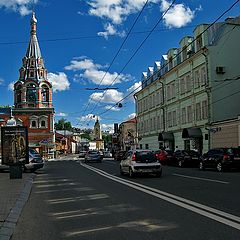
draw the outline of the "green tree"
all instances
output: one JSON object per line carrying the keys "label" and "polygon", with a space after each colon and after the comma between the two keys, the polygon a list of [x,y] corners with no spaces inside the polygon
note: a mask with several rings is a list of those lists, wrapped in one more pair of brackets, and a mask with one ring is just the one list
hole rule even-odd
{"label": "green tree", "polygon": [[58,130],[66,130],[71,131],[72,129],[72,127],[71,122],[67,121],[65,120],[67,119],[62,118],[58,120],[59,121],[55,123],[55,129]]}

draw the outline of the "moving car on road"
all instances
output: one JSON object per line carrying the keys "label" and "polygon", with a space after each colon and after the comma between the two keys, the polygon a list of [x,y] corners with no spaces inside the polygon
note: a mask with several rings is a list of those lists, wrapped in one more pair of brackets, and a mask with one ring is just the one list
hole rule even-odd
{"label": "moving car on road", "polygon": [[79,154],[79,158],[84,158],[87,152],[88,151],[80,151]]}
{"label": "moving car on road", "polygon": [[91,150],[86,153],[84,162],[92,162],[90,161],[95,162],[102,162],[102,157],[99,151],[93,150]]}
{"label": "moving car on road", "polygon": [[215,149],[211,149],[200,158],[200,161],[199,166],[200,170],[203,170],[207,168],[214,168],[218,171],[220,172],[226,170],[228,170],[232,168],[236,168],[240,169],[240,149],[238,148],[213,148]]}
{"label": "moving car on road", "polygon": [[159,177],[162,175],[162,168],[161,164],[157,159],[155,153],[150,150],[132,150],[127,153],[127,154],[124,160],[121,160],[120,165],[120,172],[122,175],[126,173],[127,174],[131,177],[132,177],[137,174],[152,174],[152,173]]}

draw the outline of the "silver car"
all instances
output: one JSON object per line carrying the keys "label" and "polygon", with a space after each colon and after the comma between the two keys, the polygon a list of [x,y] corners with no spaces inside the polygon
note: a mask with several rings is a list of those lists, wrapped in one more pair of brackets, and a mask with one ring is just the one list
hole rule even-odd
{"label": "silver car", "polygon": [[41,156],[35,149],[29,148],[29,163],[24,165],[24,170],[29,170],[33,172],[36,171],[36,170],[44,167],[44,162]]}
{"label": "silver car", "polygon": [[150,150],[131,150],[133,151],[129,151],[123,160],[121,160],[120,165],[120,174],[127,174],[131,177],[132,177],[137,174],[152,174],[152,173],[159,177],[161,177],[162,173],[162,167],[155,154]]}
{"label": "silver car", "polygon": [[83,162],[91,162],[89,161],[96,162],[102,162],[103,157],[102,156],[99,151],[91,150],[87,152],[85,156],[85,161]]}

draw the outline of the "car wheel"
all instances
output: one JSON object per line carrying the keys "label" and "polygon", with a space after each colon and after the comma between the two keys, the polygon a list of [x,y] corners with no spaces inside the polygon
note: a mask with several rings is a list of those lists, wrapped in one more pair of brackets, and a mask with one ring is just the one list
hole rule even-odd
{"label": "car wheel", "polygon": [[156,173],[156,177],[159,177],[159,179],[162,175],[162,171]]}
{"label": "car wheel", "polygon": [[130,167],[129,170],[129,177],[132,178],[133,178],[135,174],[134,173]]}
{"label": "car wheel", "polygon": [[216,168],[218,172],[222,172],[223,171],[223,167],[221,162],[218,162],[216,166]]}
{"label": "car wheel", "polygon": [[199,165],[199,169],[201,170],[205,170],[205,168],[203,162],[200,162]]}

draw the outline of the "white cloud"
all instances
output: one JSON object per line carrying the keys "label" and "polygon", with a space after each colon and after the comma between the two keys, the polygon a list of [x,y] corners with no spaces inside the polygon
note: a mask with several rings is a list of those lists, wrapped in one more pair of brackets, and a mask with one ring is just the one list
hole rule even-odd
{"label": "white cloud", "polygon": [[108,36],[116,35],[121,37],[125,37],[126,34],[125,31],[121,32],[118,32],[114,26],[112,24],[108,23],[104,25],[105,32],[104,30],[104,32],[98,32],[99,37],[100,36],[102,36],[107,39],[108,39]]}
{"label": "white cloud", "polygon": [[69,82],[66,74],[62,72],[57,73],[59,74],[52,73],[48,73],[48,77],[49,83],[50,81],[53,87],[53,91],[55,92],[59,91],[63,91],[68,90],[70,86],[70,82]]}
{"label": "white cloud", "polygon": [[[120,0],[89,0],[88,3],[90,7],[89,12],[90,15],[96,16],[101,18],[110,20],[112,23],[116,24],[120,24],[125,20],[127,16],[140,10],[144,4],[146,0],[124,0],[126,1]],[[156,0],[154,1],[150,1],[153,2],[157,2],[160,0]]]}
{"label": "white cloud", "polygon": [[97,117],[100,121],[101,120],[100,117],[93,114],[88,114],[86,115],[81,117],[78,119],[82,122],[91,121],[96,121]]}
{"label": "white cloud", "polygon": [[66,117],[68,115],[66,113],[60,112],[54,115],[57,115],[55,116],[62,117]]}
{"label": "white cloud", "polygon": [[136,117],[136,113],[133,113],[129,115],[128,116],[126,120],[128,120],[132,119]]}
{"label": "white cloud", "polygon": [[[12,11],[17,12],[21,15],[24,16],[30,14],[32,11],[32,7],[33,1],[31,0],[0,0],[0,8],[4,8]],[[37,4],[38,0],[34,0],[36,1],[33,3]]]}
{"label": "white cloud", "polygon": [[106,111],[107,110],[116,111],[120,111],[121,109],[119,107],[111,105],[109,105],[105,106]]}
{"label": "white cloud", "polygon": [[101,130],[104,131],[109,131],[111,133],[115,132],[114,131],[114,125],[112,124],[101,124]]}
{"label": "white cloud", "polygon": [[14,89],[14,82],[11,82],[8,86],[8,90],[13,91]]}
{"label": "white cloud", "polygon": [[[98,34],[106,38],[110,35],[115,35],[122,36],[116,28],[116,27],[124,22],[127,18],[130,15],[140,11],[144,5],[146,1],[144,0],[88,0],[89,9],[87,14],[98,17],[104,20],[107,24],[105,22],[104,27],[105,31],[99,32]],[[179,4],[174,4],[164,17],[164,22],[166,26],[179,28],[191,22],[194,17],[194,12],[188,7],[181,3]],[[148,2],[148,6],[151,4],[161,4],[160,11],[165,12],[169,7],[171,5],[170,0],[151,0]]]}
{"label": "white cloud", "polygon": [[124,95],[123,93],[113,89],[109,90],[107,90],[103,92],[97,92],[90,95],[90,101],[99,102],[99,101],[103,103],[116,103],[122,100],[122,99]]}
{"label": "white cloud", "polygon": [[83,72],[79,74],[75,74],[74,79],[77,82],[83,80],[81,79],[85,79],[92,83],[96,84],[107,85],[119,83],[123,81],[127,81],[132,79],[131,75],[126,74],[126,75],[122,74],[118,74],[117,72],[110,73],[103,70],[100,70],[106,67],[99,64],[94,63],[92,59],[91,59],[80,57],[81,58],[76,58],[71,61],[70,65],[65,67],[66,70],[81,71]]}
{"label": "white cloud", "polygon": [[[173,27],[178,28],[182,27],[186,25],[192,21],[194,17],[195,11],[193,11],[188,7],[183,4],[176,4],[171,8],[170,8],[168,12],[164,15],[164,22],[167,27],[171,28]],[[169,8],[170,4],[168,1],[164,0],[162,0],[161,9],[162,11],[166,11]]]}
{"label": "white cloud", "polygon": [[136,90],[136,92],[141,90],[142,89],[141,86],[142,85],[141,81],[134,83],[131,87],[126,90],[129,92],[131,92]]}

